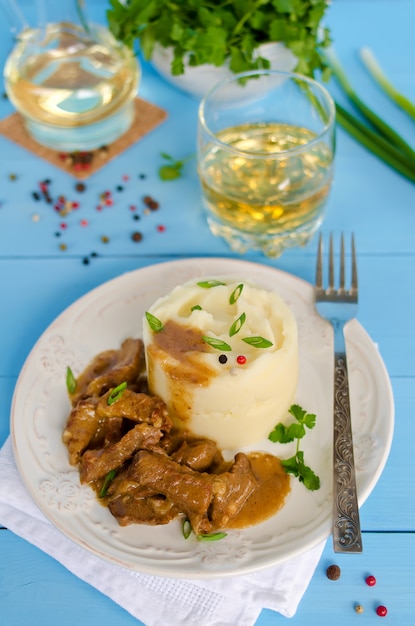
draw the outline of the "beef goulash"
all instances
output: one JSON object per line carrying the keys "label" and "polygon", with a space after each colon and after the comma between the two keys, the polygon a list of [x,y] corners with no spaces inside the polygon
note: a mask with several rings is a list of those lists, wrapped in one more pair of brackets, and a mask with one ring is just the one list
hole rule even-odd
{"label": "beef goulash", "polygon": [[290,488],[289,478],[276,457],[260,452],[248,454],[239,451],[231,461],[226,461],[215,440],[176,427],[165,403],[161,398],[148,393],[143,341],[139,339],[127,338],[119,348],[99,353],[77,378],[75,388],[68,391],[72,407],[63,432],[63,441],[67,447],[70,463],[79,468],[81,483],[90,486],[122,527],[131,524],[162,525],[176,518],[188,520],[194,533],[199,536],[228,528],[246,527],[262,521],[280,509]]}

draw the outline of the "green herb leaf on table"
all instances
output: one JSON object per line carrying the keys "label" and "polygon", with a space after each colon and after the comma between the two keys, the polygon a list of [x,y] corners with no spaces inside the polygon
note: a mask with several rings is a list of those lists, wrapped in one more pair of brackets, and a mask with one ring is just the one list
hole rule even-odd
{"label": "green herb leaf on table", "polygon": [[284,444],[296,441],[296,447],[295,454],[291,457],[285,460],[281,460],[281,463],[287,473],[292,474],[298,478],[300,482],[304,483],[305,487],[310,490],[318,490],[320,487],[320,479],[309,466],[304,463],[304,452],[300,450],[300,441],[306,434],[306,429],[313,429],[316,423],[316,415],[308,413],[297,404],[293,404],[289,409],[289,413],[297,420],[286,427],[283,423],[278,423],[268,437],[271,442]]}
{"label": "green herb leaf on table", "polygon": [[70,367],[68,365],[66,372],[66,384],[69,394],[73,394],[75,391],[77,386],[77,382],[75,377]]}
{"label": "green herb leaf on table", "polygon": [[181,160],[174,160],[172,156],[164,152],[160,154],[169,163],[159,167],[158,173],[161,180],[168,181],[177,179],[181,177],[183,168],[186,162],[192,158],[193,158],[193,155]]}

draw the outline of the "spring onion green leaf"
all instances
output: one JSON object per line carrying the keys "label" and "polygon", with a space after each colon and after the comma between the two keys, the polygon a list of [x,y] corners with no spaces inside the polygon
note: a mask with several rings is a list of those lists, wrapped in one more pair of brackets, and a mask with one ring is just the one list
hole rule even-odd
{"label": "spring onion green leaf", "polygon": [[339,61],[332,50],[327,53],[327,61],[332,71],[332,73],[354,106],[359,110],[375,129],[379,131],[381,135],[405,154],[407,154],[411,159],[415,159],[415,152],[407,142],[389,125],[370,108],[358,95],[349,81]]}
{"label": "spring onion green leaf", "polygon": [[206,288],[207,289],[222,285],[224,285],[226,284],[222,282],[217,280],[211,279],[213,280],[202,281],[198,282],[197,285],[202,288]]}
{"label": "spring onion green leaf", "polygon": [[191,307],[191,311],[200,310],[202,310],[202,307],[199,305],[195,305]]}
{"label": "spring onion green leaf", "polygon": [[127,382],[123,382],[114,388],[107,398],[107,405],[111,405],[115,403],[122,395],[127,387]]}
{"label": "spring onion green leaf", "polygon": [[145,314],[147,320],[149,324],[151,329],[155,332],[160,332],[164,327],[163,323],[156,317],[149,312],[147,311]]}
{"label": "spring onion green leaf", "polygon": [[73,394],[75,391],[77,386],[77,382],[75,377],[70,367],[68,365],[66,372],[66,383],[67,389],[69,394]]}
{"label": "spring onion green leaf", "polygon": [[267,348],[272,346],[273,344],[272,342],[260,336],[252,336],[254,337],[250,337],[242,338],[243,341],[248,344],[254,347],[259,348]]}
{"label": "spring onion green leaf", "polygon": [[183,520],[182,527],[182,533],[184,538],[187,539],[188,539],[192,532],[192,528],[190,522],[188,518],[186,518]]}
{"label": "spring onion green leaf", "polygon": [[415,183],[415,161],[407,158],[382,137],[370,129],[342,107],[340,104],[336,103],[336,118],[339,124],[352,136],[359,142],[376,156],[387,164],[400,174]]}
{"label": "spring onion green leaf", "polygon": [[103,498],[107,495],[108,489],[110,485],[114,479],[117,473],[117,469],[113,469],[108,472],[105,477],[104,480],[103,484],[100,491],[98,495],[100,497],[98,498]]}
{"label": "spring onion green leaf", "polygon": [[360,49],[360,57],[366,68],[377,83],[390,98],[404,111],[413,119],[415,120],[415,104],[395,88],[383,71],[371,49],[367,48]]}
{"label": "spring onion green leaf", "polygon": [[233,291],[230,296],[229,301],[229,302],[231,305],[236,303],[242,292],[244,286],[243,284],[239,284]]}
{"label": "spring onion green leaf", "polygon": [[229,332],[229,336],[231,337],[238,333],[246,320],[246,314],[242,313],[233,323],[230,328]]}
{"label": "spring onion green leaf", "polygon": [[202,336],[202,340],[209,345],[214,348],[218,350],[225,351],[231,351],[232,349],[230,345],[223,341],[218,339],[206,336]]}
{"label": "spring onion green leaf", "polygon": [[216,532],[214,533],[202,534],[198,534],[196,537],[198,541],[216,541],[225,538],[228,534],[224,532]]}

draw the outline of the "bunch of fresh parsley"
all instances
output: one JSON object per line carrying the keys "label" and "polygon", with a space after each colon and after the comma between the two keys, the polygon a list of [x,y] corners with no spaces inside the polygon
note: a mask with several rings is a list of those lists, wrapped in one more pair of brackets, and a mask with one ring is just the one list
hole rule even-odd
{"label": "bunch of fresh parsley", "polygon": [[330,0],[209,0],[205,2],[201,0],[109,0],[111,8],[107,12],[108,25],[114,36],[130,47],[138,40],[145,59],[151,59],[155,44],[172,48],[174,54],[171,69],[172,75],[184,74],[185,65],[194,66],[205,64],[220,66],[229,61],[230,69],[236,73],[252,69],[269,68],[270,62],[264,57],[255,57],[255,50],[262,44],[269,42],[283,42],[294,54],[298,60],[296,71],[304,75],[315,76],[317,70],[327,73],[327,67],[323,59],[322,50],[330,44],[329,30],[320,26]]}

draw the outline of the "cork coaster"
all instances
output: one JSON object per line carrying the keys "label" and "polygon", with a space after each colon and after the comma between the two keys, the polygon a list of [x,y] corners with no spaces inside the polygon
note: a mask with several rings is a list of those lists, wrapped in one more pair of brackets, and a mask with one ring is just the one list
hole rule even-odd
{"label": "cork coaster", "polygon": [[160,124],[166,119],[167,113],[162,109],[137,97],[134,102],[135,106],[135,115],[133,123],[129,130],[112,144],[93,151],[82,153],[72,153],[65,156],[60,153],[43,146],[29,136],[24,126],[23,118],[19,113],[15,113],[0,121],[0,134],[34,154],[58,167],[78,179],[85,180]]}

